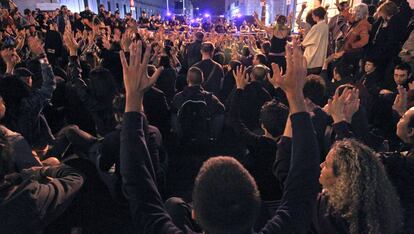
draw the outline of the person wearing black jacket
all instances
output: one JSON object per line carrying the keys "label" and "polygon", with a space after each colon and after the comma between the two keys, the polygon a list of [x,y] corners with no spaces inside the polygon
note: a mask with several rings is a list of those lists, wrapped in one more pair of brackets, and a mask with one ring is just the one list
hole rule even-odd
{"label": "person wearing black jacket", "polygon": [[[154,83],[161,72],[162,67],[150,78],[141,70],[146,68],[150,54],[150,49],[145,50],[143,64],[135,58],[137,54],[141,54],[139,44],[133,44],[129,64],[121,51],[121,59],[123,66],[127,101],[121,135],[121,170],[124,193],[130,205],[130,209],[136,228],[144,233],[195,233],[187,228],[180,230],[172,221],[166,211],[156,186],[154,172],[144,138],[143,125],[144,118],[142,103],[143,94]],[[285,189],[281,205],[260,233],[306,233],[309,228],[318,189],[317,180],[319,172],[318,166],[319,160],[319,154],[317,145],[309,115],[306,111],[302,92],[306,68],[302,62],[296,64],[292,61],[305,61],[296,42],[293,55],[291,49],[288,49],[287,58],[288,66],[286,78],[276,77],[280,86],[284,89],[288,96],[290,108],[290,117],[292,129],[292,160],[289,172],[285,182]],[[255,182],[246,170],[235,160],[228,157],[217,157],[209,160],[202,167],[196,180],[194,191],[194,208],[193,215],[204,230],[209,233],[252,233],[251,229],[258,209],[259,201],[259,194]]]}
{"label": "person wearing black jacket", "polygon": [[184,68],[188,69],[198,62],[201,61],[202,57],[201,52],[201,46],[204,38],[204,34],[201,32],[197,32],[195,35],[195,40],[191,43],[186,46],[184,54],[185,54],[186,61],[185,65],[187,66]]}
{"label": "person wearing black jacket", "polygon": [[[258,65],[253,67],[250,74],[251,82],[247,84],[244,90],[241,101],[242,102],[240,115],[242,120],[249,129],[253,131],[260,130],[260,126],[259,121],[261,107],[267,102],[272,100],[272,98],[265,88],[263,83],[267,76],[268,68],[262,65]],[[233,96],[234,92],[229,96],[229,98]]]}
{"label": "person wearing black jacket", "polygon": [[224,72],[222,66],[218,63],[213,60],[214,49],[215,51],[214,45],[210,42],[204,42],[201,46],[202,60],[192,66],[199,68],[203,73],[204,79],[202,85],[205,90],[212,93],[217,96],[220,96],[220,91],[222,87],[224,76]]}
{"label": "person wearing black jacket", "polygon": [[271,101],[264,104],[261,109],[260,116],[261,125],[265,133],[261,135],[256,134],[247,128],[240,118],[241,101],[244,90],[247,84],[243,67],[238,67],[237,72],[233,72],[236,82],[237,89],[233,96],[233,98],[230,110],[231,125],[244,146],[246,146],[249,152],[248,161],[252,161],[250,165],[246,165],[246,167],[255,179],[257,183],[261,196],[262,201],[273,201],[280,200],[282,196],[282,190],[276,177],[273,176],[271,166],[274,162],[277,149],[277,143],[280,136],[282,135],[289,112],[288,108],[284,105],[276,101]]}
{"label": "person wearing black jacket", "polygon": [[[20,173],[4,174],[3,167],[1,172],[0,193],[0,229],[2,233],[34,233],[39,232],[60,216],[71,203],[75,196],[82,186],[84,181],[82,175],[75,170],[68,166],[63,165],[52,167],[35,167],[25,170]],[[7,151],[3,148],[0,153],[4,155]]]}

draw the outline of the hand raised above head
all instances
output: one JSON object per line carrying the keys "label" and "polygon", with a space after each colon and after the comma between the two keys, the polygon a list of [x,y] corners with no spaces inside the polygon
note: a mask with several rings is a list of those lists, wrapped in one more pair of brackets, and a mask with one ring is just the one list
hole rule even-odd
{"label": "hand raised above head", "polygon": [[163,69],[163,67],[158,68],[156,72],[149,78],[147,71],[147,67],[150,55],[151,50],[151,46],[147,43],[145,53],[142,59],[142,41],[132,43],[129,49],[130,53],[129,64],[127,61],[124,51],[120,51],[120,57],[123,69],[123,77],[126,93],[126,112],[131,111],[142,111],[142,99],[145,92],[154,84],[161,73]]}
{"label": "hand raised above head", "polygon": [[248,83],[248,79],[246,75],[246,71],[245,67],[241,65],[242,66],[237,67],[233,72],[233,76],[234,76],[236,83],[237,90],[238,89],[244,89]]}

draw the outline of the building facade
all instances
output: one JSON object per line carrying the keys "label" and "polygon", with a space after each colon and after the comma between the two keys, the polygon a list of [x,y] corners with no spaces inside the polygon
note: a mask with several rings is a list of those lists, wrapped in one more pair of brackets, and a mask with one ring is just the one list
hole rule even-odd
{"label": "building facade", "polygon": [[75,12],[79,12],[83,11],[87,7],[94,12],[98,12],[98,8],[100,4],[104,5],[106,10],[113,12],[119,10],[122,18],[126,13],[132,12],[133,17],[139,18],[141,12],[146,11],[150,17],[150,15],[159,13],[165,15],[167,11],[167,0],[35,0],[37,1],[29,0],[14,0],[19,9],[22,10],[27,8],[32,9],[39,8],[42,10],[52,10],[57,8],[62,5],[66,5],[71,11]]}
{"label": "building facade", "polygon": [[[255,10],[260,16],[262,7],[259,0],[225,0],[225,14],[226,18],[231,19],[242,16],[248,15],[252,15]],[[266,0],[266,25],[274,22],[276,16],[281,14],[286,15],[289,8],[289,3],[285,0]]]}

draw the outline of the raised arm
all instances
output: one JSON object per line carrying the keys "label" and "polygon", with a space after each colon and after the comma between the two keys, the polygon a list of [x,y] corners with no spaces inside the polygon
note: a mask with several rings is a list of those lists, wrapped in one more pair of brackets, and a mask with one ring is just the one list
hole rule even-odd
{"label": "raised arm", "polygon": [[231,125],[233,129],[240,138],[247,146],[252,145],[257,145],[257,143],[260,138],[260,136],[250,131],[240,119],[240,113],[241,99],[243,91],[247,84],[248,80],[244,66],[239,66],[234,72],[233,70],[233,75],[236,81],[236,90],[232,98],[231,102],[230,111],[230,115]]}
{"label": "raised arm", "polygon": [[273,35],[273,28],[271,27],[266,26],[258,17],[258,15],[255,11],[254,13],[254,17],[255,21],[259,27],[267,32],[268,34]]}
{"label": "raised arm", "polygon": [[142,47],[141,42],[135,42],[131,44],[129,64],[122,50],[120,55],[123,68],[123,75],[126,93],[126,102],[124,118],[121,134],[121,171],[123,186],[123,191],[129,203],[131,213],[133,221],[137,226],[136,229],[145,233],[183,233],[172,222],[164,207],[163,203],[155,182],[155,175],[151,159],[146,145],[143,127],[143,121],[145,117],[143,113],[143,95],[156,81],[163,68],[159,68],[152,77],[148,77],[147,72],[147,66],[150,55],[150,46],[147,45],[143,61],[141,63],[141,55]]}
{"label": "raised arm", "polygon": [[289,102],[290,110],[290,118],[292,125],[292,149],[290,169],[285,182],[285,188],[280,207],[276,212],[274,217],[266,224],[261,233],[306,233],[309,229],[318,191],[319,163],[319,152],[315,135],[310,117],[306,111],[303,93],[303,87],[306,79],[306,61],[299,47],[299,42],[295,40],[293,45],[293,49],[287,46],[287,69],[286,76],[282,77],[279,73],[274,72],[276,81],[285,92]]}

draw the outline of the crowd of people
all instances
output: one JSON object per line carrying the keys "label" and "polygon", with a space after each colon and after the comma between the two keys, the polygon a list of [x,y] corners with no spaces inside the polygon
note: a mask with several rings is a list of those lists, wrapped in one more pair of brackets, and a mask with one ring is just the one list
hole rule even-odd
{"label": "crowd of people", "polygon": [[222,20],[215,24],[179,21],[173,16],[163,20],[160,15],[147,16],[144,11],[137,20],[129,14],[122,18],[117,10],[113,14],[100,5],[97,15],[89,10],[72,14],[65,5],[53,12],[26,9],[22,11],[10,0],[1,2],[0,26],[0,233],[200,233],[223,234],[274,233],[414,233],[414,78],[412,74],[414,63],[414,13],[406,0],[386,0],[375,4],[336,2],[338,14],[328,19],[326,7],[316,6],[301,18],[308,6],[304,3],[297,17],[278,15],[272,25],[265,25],[254,11],[254,24],[243,23],[239,28]]}

